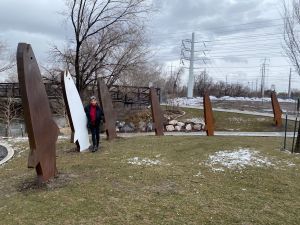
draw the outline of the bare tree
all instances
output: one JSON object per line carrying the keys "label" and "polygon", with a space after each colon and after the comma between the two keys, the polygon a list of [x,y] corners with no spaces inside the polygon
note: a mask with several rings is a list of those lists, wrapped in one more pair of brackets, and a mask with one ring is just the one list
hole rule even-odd
{"label": "bare tree", "polygon": [[120,78],[117,83],[121,85],[130,86],[141,86],[148,87],[150,82],[156,87],[163,87],[165,84],[165,80],[162,74],[162,66],[157,63],[153,62],[147,62],[145,63],[140,63],[132,67],[132,69],[125,72],[124,71],[124,76],[120,77]]}
{"label": "bare tree", "polygon": [[300,24],[300,0],[292,0],[291,5],[285,2],[284,3],[284,36],[285,44],[284,48],[286,53],[290,60],[293,64],[299,75],[300,75],[300,37],[297,28]]}
{"label": "bare tree", "polygon": [[0,110],[1,114],[0,119],[5,126],[6,132],[5,131],[5,136],[11,136],[11,125],[13,121],[13,120],[17,119],[19,114],[20,114],[21,106],[13,97],[8,97],[5,99],[1,99],[0,106]]}
{"label": "bare tree", "polygon": [[112,0],[68,0],[67,2],[69,9],[69,15],[74,33],[74,42],[69,43],[69,46],[62,50],[54,46],[53,52],[59,61],[63,60],[73,76],[75,80],[76,86],[81,95],[83,91],[89,85],[95,83],[98,76],[102,76],[106,78],[108,85],[112,85],[118,78],[122,71],[131,69],[132,65],[137,64],[144,54],[142,46],[144,41],[142,34],[143,28],[142,24],[137,18],[143,16],[148,12],[149,8],[147,4],[147,0],[120,0],[116,1]]}
{"label": "bare tree", "polygon": [[[300,38],[299,33],[297,29],[299,27],[300,23],[300,0],[292,0],[290,5],[288,2],[284,1],[284,34],[285,46],[284,46],[286,53],[290,60],[293,64],[298,73],[299,76],[300,74]],[[300,125],[298,129],[298,134],[296,142],[295,151],[296,152],[300,153]]]}
{"label": "bare tree", "polygon": [[171,75],[166,78],[165,79],[165,84],[164,88],[167,95],[172,97],[173,98],[177,97],[180,86],[181,78],[184,72],[182,67],[179,67],[178,69],[174,71]]}
{"label": "bare tree", "polygon": [[[0,73],[8,70],[14,67],[15,65],[14,58],[16,57],[12,57],[9,53],[7,46],[3,41],[0,41],[0,57],[1,55],[0,62]],[[2,61],[1,59],[2,57]]]}
{"label": "bare tree", "polygon": [[196,93],[194,94],[198,95],[203,96],[205,91],[211,90],[210,89],[213,84],[213,80],[212,79],[206,71],[207,70],[203,70],[198,76],[196,76],[195,80],[195,84],[194,89]]}

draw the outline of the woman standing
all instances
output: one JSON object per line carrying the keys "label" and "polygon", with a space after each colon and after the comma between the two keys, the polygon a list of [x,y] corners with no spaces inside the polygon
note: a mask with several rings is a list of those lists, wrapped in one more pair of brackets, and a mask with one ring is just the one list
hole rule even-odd
{"label": "woman standing", "polygon": [[92,135],[92,139],[93,145],[92,152],[94,152],[98,150],[99,148],[100,134],[99,136],[100,128],[100,123],[104,118],[104,116],[102,108],[97,104],[97,100],[95,96],[91,96],[90,99],[90,104],[85,107],[85,112],[88,120],[88,124],[87,125],[90,130]]}

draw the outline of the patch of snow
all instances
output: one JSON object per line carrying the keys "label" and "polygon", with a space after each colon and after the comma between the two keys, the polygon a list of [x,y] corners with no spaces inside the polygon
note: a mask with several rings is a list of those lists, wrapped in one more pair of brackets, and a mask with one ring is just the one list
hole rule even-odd
{"label": "patch of snow", "polygon": [[195,177],[203,176],[202,175],[201,171],[200,170],[196,175],[192,175]]}
{"label": "patch of snow", "polygon": [[212,171],[215,172],[223,172],[226,171],[222,168],[216,168],[212,167]]}
{"label": "patch of snow", "polygon": [[150,166],[155,165],[160,165],[161,163],[161,161],[159,160],[153,160],[146,158],[132,157],[134,158],[131,158],[127,160],[128,164],[137,165],[141,166],[142,165]]}
{"label": "patch of snow", "polygon": [[260,155],[258,151],[251,150],[246,148],[247,149],[239,148],[241,149],[230,151],[219,151],[214,154],[209,156],[209,158],[206,162],[205,164],[211,167],[213,171],[224,171],[224,168],[233,169],[242,169],[248,166],[257,167],[265,167],[274,166],[274,164],[266,157]]}
{"label": "patch of snow", "polygon": [[[199,97],[189,98],[184,97],[182,98],[176,98],[168,100],[167,104],[172,104],[180,106],[181,105],[195,106],[199,105],[203,105],[203,97]],[[235,97],[225,96],[218,98],[214,96],[210,96],[210,100],[213,101],[237,101],[256,102],[263,102],[261,101],[267,102],[271,102],[271,98],[259,98],[255,97],[251,98],[247,97]],[[293,103],[297,102],[296,101],[292,99],[284,99],[278,98],[278,102]]]}

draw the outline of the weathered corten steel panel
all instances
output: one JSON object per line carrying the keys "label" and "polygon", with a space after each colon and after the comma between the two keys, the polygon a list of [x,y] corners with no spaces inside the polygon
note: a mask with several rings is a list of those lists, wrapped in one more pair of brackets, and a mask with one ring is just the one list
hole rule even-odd
{"label": "weathered corten steel panel", "polygon": [[59,131],[57,126],[52,117],[48,99],[39,69],[37,62],[30,44],[23,43],[19,43],[17,50],[17,59],[18,77],[20,85],[20,89],[22,104],[24,111],[24,118],[28,133],[30,147],[30,151],[28,161],[28,168],[35,168],[39,179],[39,181],[46,181],[53,177],[57,174],[56,163],[56,143]]}
{"label": "weathered corten steel panel", "polygon": [[209,136],[214,136],[214,119],[213,114],[212,107],[209,95],[208,93],[205,93],[203,97],[204,113],[205,125],[205,129],[208,137]]}
{"label": "weathered corten steel panel", "polygon": [[282,126],[282,111],[275,92],[273,91],[271,94],[272,105],[274,117],[274,121],[276,126],[278,127]]}
{"label": "weathered corten steel panel", "polygon": [[150,87],[150,93],[151,107],[153,123],[154,123],[155,133],[158,136],[162,136],[164,135],[163,130],[164,130],[163,125],[163,115],[161,110],[157,93],[154,87]]}
{"label": "weathered corten steel panel", "polygon": [[105,128],[108,140],[112,140],[116,138],[117,137],[116,130],[116,113],[113,107],[111,95],[110,94],[107,86],[103,80],[104,79],[98,78],[98,93],[100,101],[100,104],[102,108],[104,114],[105,122]]}

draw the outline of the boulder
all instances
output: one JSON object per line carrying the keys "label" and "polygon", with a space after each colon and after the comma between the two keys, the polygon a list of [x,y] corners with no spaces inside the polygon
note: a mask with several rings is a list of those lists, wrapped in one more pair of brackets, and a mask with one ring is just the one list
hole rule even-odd
{"label": "boulder", "polygon": [[135,129],[135,127],[134,123],[130,122],[129,125],[131,128]]}
{"label": "boulder", "polygon": [[133,132],[134,130],[134,128],[129,125],[131,124],[125,124],[124,126],[120,128],[120,132],[125,132],[125,133],[129,132]]}
{"label": "boulder", "polygon": [[172,125],[167,125],[166,128],[167,131],[170,132],[175,130],[174,126]]}
{"label": "boulder", "polygon": [[174,126],[179,122],[177,120],[172,120],[167,123]]}
{"label": "boulder", "polygon": [[201,124],[195,124],[194,126],[193,124],[193,129],[199,131],[203,130],[203,125]]}
{"label": "boulder", "polygon": [[147,131],[146,130],[146,128],[147,124],[145,122],[141,121],[140,121],[138,125],[139,130],[143,132]]}
{"label": "boulder", "polygon": [[125,122],[123,121],[116,121],[116,125],[120,130],[125,124]]}
{"label": "boulder", "polygon": [[189,123],[198,124],[205,124],[203,119],[201,118],[191,118],[193,119],[189,119],[185,120]]}
{"label": "boulder", "polygon": [[153,123],[149,122],[146,124],[146,132],[150,132],[153,131],[154,128]]}
{"label": "boulder", "polygon": [[191,124],[187,124],[185,128],[187,132],[188,131],[191,131],[192,129],[192,125]]}
{"label": "boulder", "polygon": [[185,123],[181,122],[177,122],[177,125],[181,127],[182,127],[186,124]]}
{"label": "boulder", "polygon": [[182,127],[183,126],[180,126],[176,125],[175,128],[176,131],[181,131]]}

